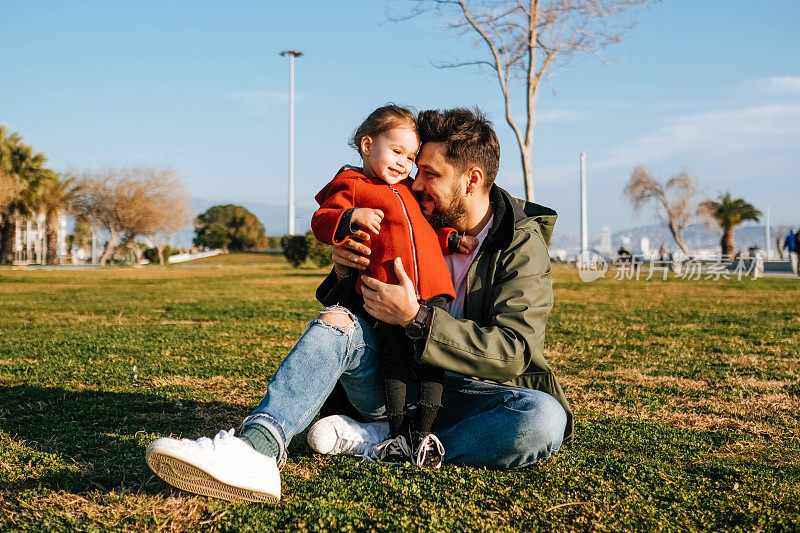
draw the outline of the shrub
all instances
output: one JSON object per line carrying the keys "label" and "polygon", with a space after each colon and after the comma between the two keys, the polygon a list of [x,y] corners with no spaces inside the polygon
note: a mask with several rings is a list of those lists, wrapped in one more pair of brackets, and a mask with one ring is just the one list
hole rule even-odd
{"label": "shrub", "polygon": [[197,236],[195,239],[195,243],[199,245],[214,249],[227,249],[227,248],[231,241],[229,236],[227,227],[225,225],[218,223],[212,223],[202,227],[197,230]]}
{"label": "shrub", "polygon": [[[159,262],[158,249],[154,247],[146,249],[143,253],[144,258],[148,260],[151,264],[158,264]],[[167,245],[163,251],[164,258],[166,263],[169,263],[169,256],[175,255],[179,253],[179,251]]]}
{"label": "shrub", "polygon": [[201,246],[206,246],[210,248],[223,248],[233,251],[243,251],[252,249],[266,244],[264,227],[255,215],[242,206],[229,204],[214,206],[197,217],[198,222],[194,244]]}
{"label": "shrub", "polygon": [[305,235],[305,238],[307,250],[307,255],[318,267],[326,267],[332,265],[331,246],[320,242],[314,237],[313,233],[310,229]]}
{"label": "shrub", "polygon": [[303,235],[286,235],[281,238],[280,244],[287,261],[295,267],[299,267],[306,259],[308,255],[308,249],[306,239]]}

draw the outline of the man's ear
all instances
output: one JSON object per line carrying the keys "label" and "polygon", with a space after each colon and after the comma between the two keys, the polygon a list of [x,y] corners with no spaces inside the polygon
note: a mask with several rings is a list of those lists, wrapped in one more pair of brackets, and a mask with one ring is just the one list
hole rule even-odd
{"label": "man's ear", "polygon": [[361,155],[368,155],[373,141],[371,136],[365,135],[361,138],[360,148],[361,146]]}
{"label": "man's ear", "polygon": [[471,167],[466,174],[467,183],[466,184],[466,190],[468,194],[474,193],[483,190],[485,179],[483,170],[479,167]]}

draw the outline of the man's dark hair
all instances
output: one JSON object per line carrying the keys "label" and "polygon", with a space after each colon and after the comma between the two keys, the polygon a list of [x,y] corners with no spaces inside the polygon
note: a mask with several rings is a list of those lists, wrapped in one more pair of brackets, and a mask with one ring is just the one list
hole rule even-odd
{"label": "man's dark hair", "polygon": [[416,125],[414,115],[412,111],[406,108],[390,103],[375,110],[364,120],[354,133],[352,138],[349,140],[349,144],[361,154],[361,141],[364,136],[369,136],[373,138],[394,128],[405,126],[414,131]]}
{"label": "man's dark hair", "polygon": [[437,142],[444,143],[446,147],[445,154],[447,161],[461,173],[473,166],[481,168],[484,173],[486,191],[493,184],[499,168],[500,147],[491,123],[477,107],[474,111],[462,108],[443,111],[429,110],[420,112],[417,119],[417,128],[419,132],[421,145],[427,142]]}

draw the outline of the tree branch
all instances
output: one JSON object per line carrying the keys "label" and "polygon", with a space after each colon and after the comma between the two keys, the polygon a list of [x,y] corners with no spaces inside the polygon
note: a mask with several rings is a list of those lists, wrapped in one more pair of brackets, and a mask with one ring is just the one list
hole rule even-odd
{"label": "tree branch", "polygon": [[[499,51],[483,29],[482,29],[471,15],[464,1],[465,0],[457,0],[460,7],[465,18],[473,28],[481,37],[489,48],[494,59],[494,67],[497,73],[503,95],[505,106],[506,119],[521,144],[523,143],[521,132],[512,115],[510,97],[508,87],[508,70],[501,61]],[[446,0],[436,0],[440,2]]]}

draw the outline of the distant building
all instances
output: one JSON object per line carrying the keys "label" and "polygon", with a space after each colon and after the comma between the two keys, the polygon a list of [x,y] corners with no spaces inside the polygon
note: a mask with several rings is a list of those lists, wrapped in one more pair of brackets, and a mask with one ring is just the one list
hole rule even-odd
{"label": "distant building", "polygon": [[650,241],[648,237],[642,237],[640,240],[640,247],[641,253],[644,257],[645,256],[649,255],[650,251]]}
{"label": "distant building", "polygon": [[[46,239],[46,218],[43,212],[34,216],[24,217],[19,215],[15,215],[15,233],[13,251],[15,265],[37,264],[45,264],[47,244]],[[67,255],[66,235],[67,231],[67,216],[63,213],[59,213],[57,227],[57,254],[58,262],[63,262]]]}
{"label": "distant building", "polygon": [[612,252],[612,240],[610,228],[606,226],[607,227],[602,227],[601,234],[600,246],[598,251],[603,255],[607,257],[611,256]]}

